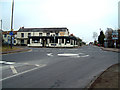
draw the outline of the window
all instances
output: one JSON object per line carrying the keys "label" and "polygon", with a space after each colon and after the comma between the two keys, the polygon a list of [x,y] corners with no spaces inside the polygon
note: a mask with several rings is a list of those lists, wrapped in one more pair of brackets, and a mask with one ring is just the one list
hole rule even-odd
{"label": "window", "polygon": [[66,38],[66,43],[70,43],[70,39],[68,38]]}
{"label": "window", "polygon": [[54,38],[51,38],[50,41],[50,43],[54,43]]}
{"label": "window", "polygon": [[64,43],[64,38],[62,38],[62,43]]}
{"label": "window", "polygon": [[14,43],[16,43],[16,40],[14,40]]}
{"label": "window", "polygon": [[11,39],[9,35],[8,38],[9,39]]}
{"label": "window", "polygon": [[7,36],[7,34],[4,34],[5,39]]}
{"label": "window", "polygon": [[56,33],[56,36],[58,36],[58,33]]}
{"label": "window", "polygon": [[28,36],[31,36],[31,33],[28,33]]}
{"label": "window", "polygon": [[34,43],[38,43],[38,40],[35,40]]}
{"label": "window", "polygon": [[50,36],[50,33],[47,33],[47,36]]}
{"label": "window", "polygon": [[21,40],[21,44],[24,44],[24,40]]}
{"label": "window", "polygon": [[21,33],[21,37],[24,37],[24,33]]}
{"label": "window", "polygon": [[39,36],[42,36],[42,33],[39,33]]}

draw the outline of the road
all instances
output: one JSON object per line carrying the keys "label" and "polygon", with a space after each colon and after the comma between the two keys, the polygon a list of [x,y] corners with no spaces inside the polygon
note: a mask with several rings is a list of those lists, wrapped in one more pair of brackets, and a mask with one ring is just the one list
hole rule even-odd
{"label": "road", "polygon": [[85,47],[75,48],[32,48],[32,51],[26,52],[3,55],[2,60],[5,61],[1,66],[0,68],[2,68],[2,77],[0,80],[1,82],[2,80],[2,87],[5,88],[85,88],[91,81],[92,80],[102,72],[110,66],[114,64],[118,63],[118,54],[120,54],[115,52],[105,51],[101,50],[99,47],[91,46],[83,46]]}

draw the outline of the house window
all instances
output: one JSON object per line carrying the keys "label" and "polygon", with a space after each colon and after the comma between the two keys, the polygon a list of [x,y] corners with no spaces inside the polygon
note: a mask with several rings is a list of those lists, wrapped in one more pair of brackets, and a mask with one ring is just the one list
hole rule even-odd
{"label": "house window", "polygon": [[21,40],[21,44],[24,44],[24,40]]}
{"label": "house window", "polygon": [[62,43],[64,43],[64,38],[62,38]]}
{"label": "house window", "polygon": [[47,36],[50,36],[50,33],[47,33]]}
{"label": "house window", "polygon": [[7,36],[7,34],[4,34],[5,39]]}
{"label": "house window", "polygon": [[14,40],[14,43],[16,43],[16,40]]}
{"label": "house window", "polygon": [[24,33],[21,33],[21,37],[24,37]]}
{"label": "house window", "polygon": [[56,36],[58,36],[58,33],[56,33]]}
{"label": "house window", "polygon": [[39,33],[39,36],[42,36],[42,33]]}
{"label": "house window", "polygon": [[31,36],[31,33],[28,33],[28,36]]}
{"label": "house window", "polygon": [[68,37],[66,40],[66,43],[70,43],[70,39]]}

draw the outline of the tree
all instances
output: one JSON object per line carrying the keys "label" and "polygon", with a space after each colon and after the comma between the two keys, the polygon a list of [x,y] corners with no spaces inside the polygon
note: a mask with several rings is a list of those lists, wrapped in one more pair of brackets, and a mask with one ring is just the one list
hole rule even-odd
{"label": "tree", "polygon": [[97,32],[93,32],[93,37],[96,42],[96,39],[98,36]]}
{"label": "tree", "polygon": [[104,44],[104,40],[105,36],[103,32],[104,31],[100,31],[100,35],[98,37],[98,42],[101,43],[99,44],[103,46]]}
{"label": "tree", "polygon": [[105,31],[105,36],[107,40],[112,40],[112,35],[113,29],[111,28],[107,28],[106,33]]}
{"label": "tree", "polygon": [[82,46],[82,38],[81,40],[78,36],[77,38],[78,46]]}

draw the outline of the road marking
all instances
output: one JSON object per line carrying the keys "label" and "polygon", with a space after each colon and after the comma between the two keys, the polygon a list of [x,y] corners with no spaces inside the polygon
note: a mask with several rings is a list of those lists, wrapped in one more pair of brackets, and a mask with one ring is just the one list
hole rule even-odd
{"label": "road marking", "polygon": [[77,53],[80,54],[85,54],[83,53]]}
{"label": "road marking", "polygon": [[18,73],[8,77],[1,79],[0,80],[1,81],[12,78],[16,76],[17,76],[30,72],[38,69],[46,66],[46,64],[42,64],[44,65],[41,65],[38,67],[28,70],[24,71],[25,72]]}
{"label": "road marking", "polygon": [[63,54],[58,54],[58,56],[78,56],[80,54],[73,54],[69,53],[65,53]]}
{"label": "road marking", "polygon": [[35,66],[39,67],[41,65],[35,64]]}
{"label": "road marking", "polygon": [[12,62],[0,61],[0,64],[9,64],[7,65],[15,64],[15,62]]}
{"label": "road marking", "polygon": [[0,61],[0,64],[4,64],[6,62],[4,61]]}
{"label": "road marking", "polygon": [[32,52],[32,48],[31,50],[27,51],[28,52]]}
{"label": "road marking", "polygon": [[58,56],[62,56],[73,57],[79,57],[77,58],[82,57],[88,57],[90,55],[85,55],[81,56],[78,54],[84,54],[82,53],[74,54],[68,53],[64,53],[62,54],[58,54]]}
{"label": "road marking", "polygon": [[6,64],[11,65],[16,63],[14,62],[6,62],[3,64]]}
{"label": "road marking", "polygon": [[90,55],[85,55],[83,56],[79,56],[82,57],[88,57]]}
{"label": "road marking", "polygon": [[48,53],[47,55],[49,56],[53,56],[52,53]]}
{"label": "road marking", "polygon": [[10,65],[11,71],[12,69],[13,74],[17,74],[18,73],[14,66],[12,65]]}

